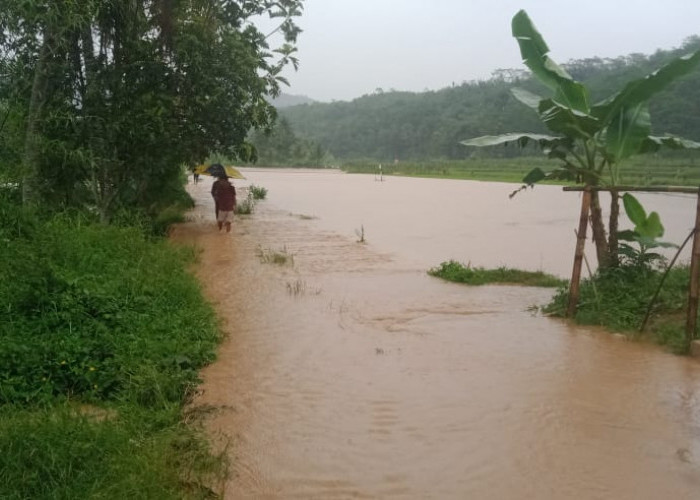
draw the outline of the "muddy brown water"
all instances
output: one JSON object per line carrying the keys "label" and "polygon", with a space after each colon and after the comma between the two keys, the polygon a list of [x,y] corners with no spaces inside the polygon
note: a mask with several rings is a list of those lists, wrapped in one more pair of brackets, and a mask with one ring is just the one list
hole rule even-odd
{"label": "muddy brown water", "polygon": [[[224,498],[388,498],[700,499],[700,364],[650,345],[620,340],[607,333],[532,314],[528,307],[548,301],[551,290],[504,286],[465,287],[426,276],[426,269],[450,258],[488,267],[503,264],[567,275],[570,270],[580,199],[557,188],[539,188],[511,201],[506,197],[515,185],[391,177],[382,183],[369,176],[324,172],[244,170],[248,180],[236,182],[239,189],[254,184],[268,188],[268,199],[257,204],[254,216],[238,217],[230,235],[216,233],[207,177],[191,190],[198,203],[190,222],[175,229],[175,240],[199,245],[203,254],[195,270],[221,317],[226,336],[217,361],[202,372],[202,392],[195,404],[215,407],[206,423],[211,434],[228,445],[232,473],[224,486]],[[672,196],[658,205],[672,241],[692,224],[694,199]],[[272,264],[259,257],[260,252],[288,254],[287,264]],[[363,227],[366,243],[356,242]]]}

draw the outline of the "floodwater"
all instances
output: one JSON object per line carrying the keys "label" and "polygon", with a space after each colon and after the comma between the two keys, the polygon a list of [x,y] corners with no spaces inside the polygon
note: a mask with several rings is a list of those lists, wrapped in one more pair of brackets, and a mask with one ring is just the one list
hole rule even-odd
{"label": "floodwater", "polygon": [[[175,240],[196,244],[203,250],[196,270],[228,333],[216,362],[202,371],[203,385],[195,404],[212,409],[206,421],[209,431],[228,447],[232,474],[222,487],[225,498],[378,499],[622,499],[700,499],[700,362],[664,352],[657,346],[621,340],[609,334],[531,313],[530,306],[547,302],[552,290],[505,286],[466,287],[427,276],[425,270],[449,258],[486,267],[506,265],[569,276],[580,198],[559,188],[538,187],[509,201],[507,196],[517,185],[393,177],[380,182],[372,176],[325,172],[248,170],[238,188],[253,184],[268,188],[268,198],[257,205],[253,216],[238,218],[230,235],[216,233],[207,177],[191,190],[198,203],[190,222],[175,229]],[[660,213],[670,241],[681,241],[694,220],[695,200],[685,196],[642,200]],[[285,264],[267,262],[274,252],[288,257]],[[364,228],[365,243],[358,242]]]}

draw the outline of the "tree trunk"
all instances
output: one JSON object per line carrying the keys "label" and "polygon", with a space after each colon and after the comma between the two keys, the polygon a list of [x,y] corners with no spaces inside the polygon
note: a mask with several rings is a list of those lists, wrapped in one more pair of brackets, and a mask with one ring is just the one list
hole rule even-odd
{"label": "tree trunk", "polygon": [[614,190],[610,192],[611,196],[611,200],[609,222],[608,229],[609,227],[609,235],[608,242],[609,250],[610,266],[615,267],[619,265],[618,244],[618,238],[617,236],[619,224],[619,212],[620,208],[619,201],[619,192]]}
{"label": "tree trunk", "polygon": [[30,100],[27,117],[22,164],[23,168],[22,193],[22,200],[24,205],[34,205],[38,202],[39,190],[39,168],[40,126],[43,108],[45,103],[49,79],[49,63],[51,55],[51,36],[46,32],[44,38],[35,69]]}
{"label": "tree trunk", "polygon": [[599,268],[603,269],[611,266],[610,251],[608,243],[600,205],[599,192],[594,190],[591,194],[591,226],[595,245]]}

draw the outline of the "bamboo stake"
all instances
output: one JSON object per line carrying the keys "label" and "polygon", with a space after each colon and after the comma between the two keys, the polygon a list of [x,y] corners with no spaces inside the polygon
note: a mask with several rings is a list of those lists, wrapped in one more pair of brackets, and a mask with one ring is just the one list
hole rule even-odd
{"label": "bamboo stake", "polygon": [[586,188],[583,192],[579,225],[577,233],[577,240],[569,294],[569,301],[567,311],[567,317],[573,317],[575,313],[578,304],[580,279],[586,236],[591,198],[591,190]]}
{"label": "bamboo stake", "polygon": [[697,324],[699,281],[700,273],[700,189],[698,189],[698,199],[696,212],[695,229],[692,251],[690,273],[690,279],[688,297],[688,305],[686,327],[686,336],[687,348],[695,337]]}
{"label": "bamboo stake", "polygon": [[639,332],[643,332],[651,315],[652,310],[665,281],[671,269],[674,265],[677,259],[687,243],[694,235],[697,229],[693,228],[682,244],[678,249],[674,256],[666,268],[653,297],[649,303],[647,309],[645,316],[639,329]]}
{"label": "bamboo stake", "polygon": [[675,193],[698,194],[698,188],[681,186],[615,186],[611,187],[595,186],[564,186],[563,191],[567,191],[575,192],[588,190],[595,191],[600,191],[604,192],[608,191],[629,192],[644,192],[667,193]]}

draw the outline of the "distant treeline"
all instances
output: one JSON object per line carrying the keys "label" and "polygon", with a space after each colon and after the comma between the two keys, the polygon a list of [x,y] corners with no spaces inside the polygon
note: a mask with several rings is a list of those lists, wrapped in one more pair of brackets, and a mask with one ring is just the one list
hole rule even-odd
{"label": "distant treeline", "polygon": [[[515,147],[474,149],[459,145],[460,141],[472,137],[510,132],[546,132],[536,114],[513,97],[510,91],[515,85],[546,96],[550,94],[524,70],[497,70],[488,81],[469,82],[436,91],[417,93],[393,91],[378,92],[347,102],[302,104],[279,110],[289,151],[289,136],[305,144],[304,151],[314,153],[305,156],[305,163],[327,162],[332,158],[339,160],[362,159],[381,162],[435,160],[454,160],[478,157],[512,157],[524,154]],[[633,54],[613,59],[591,58],[571,61],[564,66],[576,79],[591,87],[593,102],[600,101],[620,90],[627,81],[649,74],[673,58],[700,48],[700,37],[695,36],[686,40],[681,48],[657,52],[651,55]],[[654,135],[669,133],[700,141],[700,69],[679,81],[650,101]],[[285,155],[281,149],[275,152],[275,141],[263,141],[259,136],[257,142],[261,158],[274,157],[278,164]]]}

